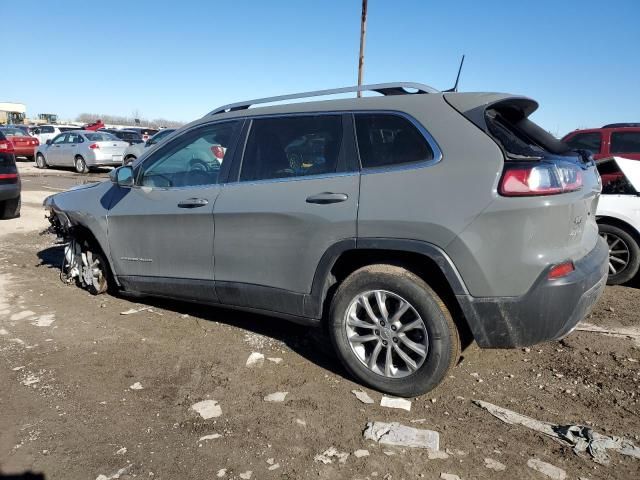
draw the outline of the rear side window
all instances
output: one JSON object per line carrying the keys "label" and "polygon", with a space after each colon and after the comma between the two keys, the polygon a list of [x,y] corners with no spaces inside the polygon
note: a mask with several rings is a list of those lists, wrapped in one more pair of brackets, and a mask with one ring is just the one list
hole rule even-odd
{"label": "rear side window", "polygon": [[44,127],[39,127],[40,131],[40,133],[54,133],[54,128],[50,126],[42,126]]}
{"label": "rear side window", "polygon": [[119,140],[116,136],[109,133],[86,133],[85,135],[88,140],[91,141],[117,141]]}
{"label": "rear side window", "polygon": [[240,181],[252,181],[332,173],[336,171],[342,138],[342,118],[338,115],[319,115],[317,116],[304,116],[258,119],[253,120],[243,159]]}
{"label": "rear side window", "polygon": [[589,150],[594,153],[599,153],[601,146],[601,134],[597,132],[591,133],[580,133],[575,135],[565,142],[573,149],[582,149]]}
{"label": "rear side window", "polygon": [[611,135],[611,140],[610,153],[640,153],[640,132],[613,132]]}
{"label": "rear side window", "polygon": [[410,121],[400,116],[391,114],[355,114],[356,134],[362,168],[371,168],[406,164],[430,160],[434,158],[434,153],[424,137]]}

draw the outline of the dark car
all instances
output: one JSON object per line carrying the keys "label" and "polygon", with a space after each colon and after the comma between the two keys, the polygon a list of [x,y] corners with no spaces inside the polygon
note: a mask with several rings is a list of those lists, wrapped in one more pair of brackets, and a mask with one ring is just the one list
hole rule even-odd
{"label": "dark car", "polygon": [[592,151],[596,160],[613,156],[623,157],[636,160],[640,160],[640,123],[617,123],[605,125],[601,128],[577,130],[566,135],[562,140],[574,149],[583,149]]}
{"label": "dark car", "polygon": [[131,145],[136,144],[143,143],[143,138],[138,132],[130,130],[105,129],[104,129],[102,129],[99,131],[109,133],[115,136],[121,140],[128,142]]}
{"label": "dark car", "polygon": [[140,134],[142,138],[145,142],[159,131],[158,129],[150,128],[135,127],[133,128],[129,128],[126,130],[133,131]]}
{"label": "dark car", "polygon": [[16,164],[13,144],[0,130],[0,219],[6,219],[18,217],[20,213],[21,199],[21,184],[19,175]]}

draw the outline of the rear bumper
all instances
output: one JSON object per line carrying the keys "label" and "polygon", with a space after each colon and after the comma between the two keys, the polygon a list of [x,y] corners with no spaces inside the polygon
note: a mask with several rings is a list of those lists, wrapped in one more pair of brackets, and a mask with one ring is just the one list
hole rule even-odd
{"label": "rear bumper", "polygon": [[15,156],[26,156],[30,157],[34,156],[35,151],[37,147],[38,146],[28,146],[22,147],[14,146],[14,152]]}
{"label": "rear bumper", "polygon": [[19,180],[17,183],[11,184],[0,184],[0,201],[10,200],[16,198],[20,195],[21,190],[21,186]]}
{"label": "rear bumper", "polygon": [[589,254],[575,262],[575,271],[565,277],[555,280],[547,280],[547,269],[524,296],[517,297],[473,297],[469,295],[456,295],[479,346],[485,348],[509,348],[526,346],[561,338],[569,334],[582,319],[587,316],[603,292],[606,284],[608,269],[608,246],[602,239],[598,239],[596,246]]}

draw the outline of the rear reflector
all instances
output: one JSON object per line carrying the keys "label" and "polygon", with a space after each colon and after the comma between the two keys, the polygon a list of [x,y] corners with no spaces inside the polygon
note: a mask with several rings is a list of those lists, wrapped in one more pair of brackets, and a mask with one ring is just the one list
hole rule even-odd
{"label": "rear reflector", "polygon": [[582,171],[579,166],[568,162],[548,163],[539,162],[535,163],[529,163],[511,162],[506,164],[499,188],[499,193],[504,196],[534,196],[559,194],[579,190],[583,183]]}
{"label": "rear reflector", "polygon": [[548,279],[552,280],[553,279],[557,279],[565,276],[573,272],[575,269],[573,262],[569,261],[561,264],[556,265],[549,271],[548,275]]}
{"label": "rear reflector", "polygon": [[98,144],[95,143],[88,146],[90,147],[87,147],[93,150],[94,149],[98,149],[100,148]]}

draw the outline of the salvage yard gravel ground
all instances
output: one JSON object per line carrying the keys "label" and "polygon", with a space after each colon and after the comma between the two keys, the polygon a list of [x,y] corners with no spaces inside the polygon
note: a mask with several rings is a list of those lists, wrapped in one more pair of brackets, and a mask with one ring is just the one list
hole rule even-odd
{"label": "salvage yard gravel ground", "polygon": [[[534,430],[506,424],[472,403],[475,398],[554,425],[584,425],[604,435],[624,437],[640,445],[640,347],[631,339],[577,331],[564,340],[525,349],[481,351],[473,344],[442,385],[427,395],[411,399],[411,411],[381,406],[382,394],[356,384],[332,357],[313,340],[307,329],[274,318],[183,303],[108,296],[96,297],[59,281],[60,248],[51,235],[38,235],[46,226],[39,206],[48,177],[26,177],[30,200],[23,207],[23,217],[6,230],[4,221],[0,226],[0,473],[45,472],[47,480],[120,478],[187,479],[237,478],[266,479],[438,479],[545,479],[542,469],[570,479],[639,479],[640,460],[609,450],[610,462],[605,466]],[[609,287],[587,322],[607,329],[638,328],[639,285]],[[368,422],[394,423],[439,433],[439,450],[382,445],[362,436]],[[366,403],[352,391],[365,392],[374,403]],[[152,307],[128,316],[119,313],[143,307]],[[263,400],[279,392],[280,403]],[[256,361],[257,368],[246,368],[251,355]]]}

